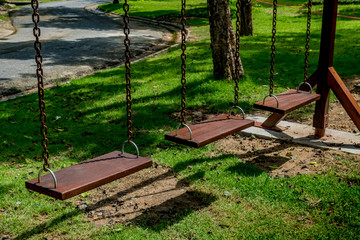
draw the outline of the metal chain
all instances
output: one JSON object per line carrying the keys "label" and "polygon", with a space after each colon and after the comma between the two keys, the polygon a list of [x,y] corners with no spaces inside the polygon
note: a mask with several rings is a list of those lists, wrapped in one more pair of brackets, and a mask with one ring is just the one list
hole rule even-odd
{"label": "metal chain", "polygon": [[305,62],[304,69],[304,83],[307,82],[308,76],[308,66],[309,60],[310,38],[311,17],[312,0],[308,0],[308,5],[307,22],[306,38],[305,53],[305,57],[304,64]]}
{"label": "metal chain", "polygon": [[182,52],[181,57],[182,62],[181,67],[181,75],[182,73],[181,82],[182,86],[181,91],[181,123],[182,125],[186,124],[185,118],[186,98],[186,52],[185,54],[186,48],[186,0],[182,0],[181,19],[181,23],[182,27],[181,32],[181,37],[182,41],[181,44],[181,48]]}
{"label": "metal chain", "polygon": [[132,115],[131,106],[132,102],[131,95],[131,72],[130,51],[130,41],[129,36],[130,32],[129,25],[129,14],[128,16],[129,7],[128,0],[125,0],[125,1],[123,5],[123,9],[125,14],[123,15],[124,27],[124,31],[125,37],[124,41],[125,49],[125,67],[126,71],[125,75],[126,79],[126,94],[127,116],[127,133],[129,143],[131,141],[133,137],[132,126]]}
{"label": "metal chain", "polygon": [[240,20],[240,9],[241,5],[240,0],[237,0],[236,5],[237,10],[236,13],[236,42],[235,47],[236,45],[235,60],[235,72],[236,70],[235,79],[235,85],[234,89],[235,93],[234,98],[234,106],[238,106],[239,91],[240,71],[240,55],[239,51],[240,47],[240,27],[241,29]]}
{"label": "metal chain", "polygon": [[275,45],[276,39],[276,26],[277,8],[277,0],[273,0],[273,12],[272,31],[272,40],[271,51],[272,49],[271,55],[271,59],[270,66],[271,64],[270,72],[270,76],[269,80],[270,82],[269,95],[271,95],[273,94],[274,76],[275,55],[276,49]]}
{"label": "metal chain", "polygon": [[33,9],[32,20],[36,26],[33,29],[33,34],[36,39],[34,43],[34,48],[36,52],[35,61],[37,65],[36,72],[38,83],[38,92],[39,102],[40,116],[41,126],[40,130],[42,137],[41,144],[43,148],[42,157],[44,162],[43,167],[44,171],[47,171],[46,168],[49,168],[49,163],[48,161],[49,157],[49,153],[47,149],[48,144],[48,140],[46,134],[48,133],[48,129],[46,125],[46,121],[47,117],[45,113],[44,87],[42,63],[43,59],[41,52],[42,45],[39,38],[41,33],[39,26],[40,17],[38,11],[39,4],[38,0],[32,0],[31,3]]}

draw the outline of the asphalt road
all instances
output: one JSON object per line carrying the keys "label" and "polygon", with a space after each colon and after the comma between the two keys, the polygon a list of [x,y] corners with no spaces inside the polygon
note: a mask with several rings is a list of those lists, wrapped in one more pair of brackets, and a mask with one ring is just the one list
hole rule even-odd
{"label": "asphalt road", "polygon": [[[40,21],[43,62],[45,84],[51,84],[92,73],[95,70],[118,65],[122,63],[124,58],[123,33],[123,23],[121,19],[91,13],[85,10],[85,6],[108,2],[110,0],[69,0],[71,1],[44,3],[40,5],[39,11],[40,15]],[[0,39],[0,98],[37,87],[36,71],[34,43],[32,32],[33,25],[31,17],[32,11],[31,6],[15,9],[12,13],[13,26],[17,29],[16,33],[4,39]],[[137,56],[149,51],[164,42],[163,37],[167,30],[159,27],[147,25],[131,20],[130,25],[131,30],[130,34],[132,55]]]}

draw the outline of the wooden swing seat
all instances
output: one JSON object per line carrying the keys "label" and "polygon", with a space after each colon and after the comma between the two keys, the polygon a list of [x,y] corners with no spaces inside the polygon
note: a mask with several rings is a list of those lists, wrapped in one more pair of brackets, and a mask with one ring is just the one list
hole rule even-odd
{"label": "wooden swing seat", "polygon": [[271,97],[266,98],[264,105],[262,100],[254,104],[254,107],[260,109],[272,112],[274,113],[285,114],[304,106],[312,102],[316,101],[320,99],[320,94],[311,93],[304,91],[294,89],[290,89],[276,96],[280,104],[277,107],[277,102],[275,98]]}
{"label": "wooden swing seat", "polygon": [[41,183],[39,183],[37,178],[27,181],[25,184],[28,189],[53,197],[57,199],[64,200],[92,189],[126,176],[148,167],[152,166],[152,160],[142,157],[126,153],[123,153],[121,157],[121,151],[115,151],[84,162],[60,170],[54,173],[56,177],[58,185],[57,188],[54,188],[54,181],[50,173],[41,177]]}
{"label": "wooden swing seat", "polygon": [[232,116],[228,117],[228,114],[221,114],[210,119],[202,121],[200,123],[189,126],[192,132],[192,139],[190,139],[190,135],[189,130],[185,127],[178,130],[178,134],[176,136],[176,131],[174,131],[165,135],[165,139],[173,142],[185,145],[196,148],[198,148],[237,132],[254,125],[254,121],[246,119],[240,117]]}

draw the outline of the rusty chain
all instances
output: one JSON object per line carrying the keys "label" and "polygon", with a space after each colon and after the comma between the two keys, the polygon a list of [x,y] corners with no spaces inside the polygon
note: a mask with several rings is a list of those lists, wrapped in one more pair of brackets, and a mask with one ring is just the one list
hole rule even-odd
{"label": "rusty chain", "polygon": [[235,82],[234,93],[235,91],[234,100],[234,106],[238,106],[239,91],[240,71],[240,55],[239,51],[240,47],[240,27],[241,29],[240,20],[240,9],[241,5],[240,0],[237,0],[236,5],[236,42],[235,47],[236,45],[235,58],[235,72],[236,70],[235,78]]}
{"label": "rusty chain", "polygon": [[132,126],[132,115],[131,106],[132,102],[131,95],[131,72],[130,51],[130,41],[129,36],[130,32],[129,25],[129,14],[128,16],[129,7],[128,0],[125,0],[124,4],[123,5],[123,9],[125,14],[123,15],[124,27],[124,31],[125,37],[124,41],[125,49],[125,67],[126,71],[125,75],[126,79],[126,94],[127,116],[127,131],[128,139],[129,143],[131,141],[133,137]]}
{"label": "rusty chain", "polygon": [[181,44],[181,48],[182,52],[181,57],[182,64],[181,65],[181,75],[182,73],[181,82],[182,86],[181,91],[181,123],[182,125],[186,124],[185,118],[186,98],[186,52],[185,54],[186,48],[186,0],[182,0],[181,19],[181,23],[182,27],[181,32],[181,40],[182,40]]}
{"label": "rusty chain", "polygon": [[272,36],[271,55],[271,59],[270,66],[271,64],[270,73],[269,83],[270,81],[269,95],[272,95],[273,93],[274,81],[274,72],[275,58],[276,46],[275,48],[276,36],[276,26],[277,8],[277,0],[273,0],[273,12],[272,31]]}
{"label": "rusty chain", "polygon": [[36,72],[38,83],[38,90],[39,102],[40,116],[41,126],[40,130],[42,137],[41,144],[43,148],[42,157],[44,162],[43,167],[44,171],[48,170],[45,168],[49,168],[49,163],[48,161],[49,157],[49,153],[47,149],[48,144],[48,140],[46,135],[48,131],[46,124],[47,117],[45,113],[44,87],[43,74],[42,64],[43,58],[41,51],[42,45],[39,38],[41,34],[41,29],[40,31],[39,25],[40,17],[38,11],[39,4],[38,0],[32,0],[31,3],[33,9],[32,20],[36,26],[33,29],[33,34],[36,39],[34,43],[34,48],[36,52],[35,61],[37,65]]}
{"label": "rusty chain", "polygon": [[308,76],[308,68],[309,58],[310,40],[310,36],[311,20],[311,16],[312,0],[308,0],[308,5],[307,22],[306,38],[305,53],[305,57],[304,64],[305,62],[304,69],[304,83],[307,82]]}

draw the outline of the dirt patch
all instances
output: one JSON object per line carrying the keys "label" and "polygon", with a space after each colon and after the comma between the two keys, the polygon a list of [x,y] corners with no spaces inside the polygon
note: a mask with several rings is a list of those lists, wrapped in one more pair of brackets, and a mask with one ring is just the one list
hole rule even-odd
{"label": "dirt patch", "polygon": [[93,222],[96,226],[104,225],[140,223],[150,227],[153,227],[161,223],[171,224],[180,215],[185,215],[196,209],[200,209],[207,206],[212,197],[206,194],[191,190],[184,181],[178,180],[170,169],[154,164],[154,168],[148,168],[107,185],[98,188],[92,191],[88,192],[86,196],[82,196],[72,199],[73,203],[79,208],[85,210],[86,218],[89,222]]}
{"label": "dirt patch", "polygon": [[[253,136],[251,137],[246,137],[236,134],[216,142],[216,148],[224,153],[228,153],[233,154],[239,157],[239,160],[245,163],[250,163],[262,170],[267,172],[274,177],[288,177],[312,173],[320,173],[331,168],[336,168],[338,173],[348,171],[353,165],[355,169],[359,169],[360,165],[360,156],[345,153],[338,151],[313,148],[285,142],[277,140],[278,141],[257,138]],[[351,161],[345,164],[343,160],[347,161],[351,159]]]}

